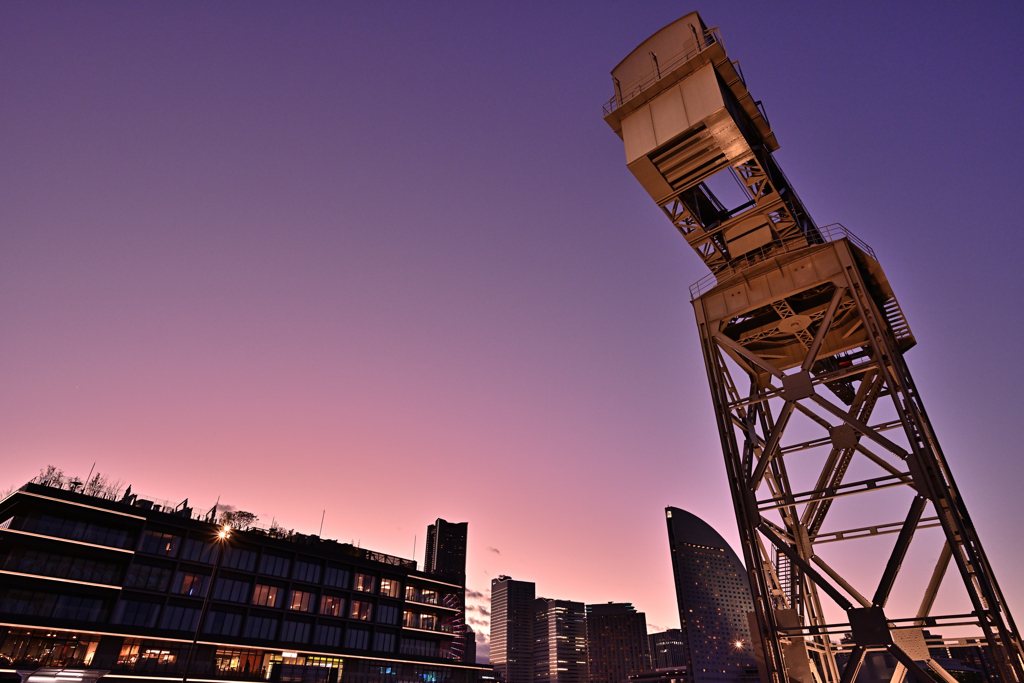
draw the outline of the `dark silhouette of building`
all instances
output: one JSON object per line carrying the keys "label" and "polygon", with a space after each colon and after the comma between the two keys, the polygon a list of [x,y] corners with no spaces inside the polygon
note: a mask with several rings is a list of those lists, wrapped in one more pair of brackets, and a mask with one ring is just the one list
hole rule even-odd
{"label": "dark silhouette of building", "polygon": [[451,523],[439,518],[435,523],[428,526],[427,533],[424,571],[447,578],[461,585],[465,585],[466,555],[468,523]]}
{"label": "dark silhouette of building", "polygon": [[683,635],[681,629],[670,629],[663,632],[650,634],[648,638],[652,665],[656,670],[665,669],[670,669],[677,671],[686,665],[686,647],[683,641]]}
{"label": "dark silhouette of building", "polygon": [[470,663],[475,663],[477,658],[476,635],[474,631],[468,623],[463,627],[465,628],[466,646],[465,645],[464,661]]}
{"label": "dark silhouette of building", "polygon": [[645,614],[637,612],[630,602],[586,605],[589,682],[594,683],[623,683],[629,676],[651,670]]}
{"label": "dark silhouette of building", "polygon": [[533,683],[534,673],[534,616],[535,584],[531,582],[517,581],[503,575],[492,580],[490,607],[490,663],[499,672],[506,683]]}
{"label": "dark silhouette of building", "polygon": [[[438,518],[435,523],[428,526],[425,553],[424,571],[460,585],[465,586],[466,551],[468,523],[450,523],[443,519]],[[465,605],[460,595],[450,595],[445,601],[445,606],[458,611],[460,616],[452,621],[453,630],[455,637],[451,646],[456,659],[471,661],[467,655],[469,644],[466,632]]]}
{"label": "dark silhouette of building", "polygon": [[[44,483],[29,483],[0,502],[0,681],[19,680],[14,670],[85,669],[84,681],[105,673],[128,680],[301,681],[308,683],[369,683],[394,679],[405,670],[425,681],[427,671],[438,680],[478,683],[488,668],[464,663],[453,649],[453,610],[444,606],[450,595],[462,603],[464,587],[416,569],[416,562],[317,537],[247,525],[229,531],[215,522],[217,509],[198,515],[184,503],[174,506],[132,495],[117,497],[109,491],[69,489],[55,477]],[[395,673],[394,678],[382,678],[384,669]]]}
{"label": "dark silhouette of building", "polygon": [[748,614],[754,609],[744,567],[727,543],[712,527],[691,513],[669,506],[666,515],[679,610],[685,663],[691,683],[706,683],[737,682],[744,676],[746,669],[756,666],[749,629]]}
{"label": "dark silhouette of building", "polygon": [[584,603],[543,598],[537,598],[534,603],[534,683],[587,683],[588,677],[586,613]]}

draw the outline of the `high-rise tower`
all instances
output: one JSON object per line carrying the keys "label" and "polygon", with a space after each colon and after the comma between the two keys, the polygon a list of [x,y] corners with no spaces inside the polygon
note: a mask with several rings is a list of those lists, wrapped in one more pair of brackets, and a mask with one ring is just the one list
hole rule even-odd
{"label": "high-rise tower", "polygon": [[687,654],[687,647],[683,639],[683,635],[681,629],[669,629],[663,632],[648,634],[649,647],[653,669],[676,669],[686,666]]}
{"label": "high-rise tower", "polygon": [[[627,167],[712,272],[690,288],[754,606],[754,637],[763,679],[769,683],[840,681],[832,639],[849,632],[853,645],[840,680],[853,681],[867,651],[886,650],[901,663],[892,680],[901,682],[908,672],[923,682],[931,678],[919,662],[947,681],[949,674],[929,656],[921,627],[975,625],[988,643],[1003,681],[1024,682],[1024,650],[1017,630],[903,356],[916,342],[874,251],[842,226],[817,226],[771,154],[779,147],[760,102],[753,98],[737,65],[727,55],[719,33],[693,12],[654,33],[612,70],[615,95],[604,107],[605,120],[624,141]],[[933,614],[935,598],[952,559],[963,605],[952,614]],[[910,552],[935,566],[931,574],[898,584],[903,591],[890,600]],[[772,548],[789,558],[789,585],[783,589],[772,562]],[[832,554],[831,542],[861,543],[861,552]],[[735,187],[742,197],[733,203],[718,189]],[[941,534],[916,534],[927,527],[941,528]]]}
{"label": "high-rise tower", "polygon": [[[428,525],[424,567],[424,571],[464,587],[465,583],[466,552],[468,523],[450,523],[443,519],[438,518],[434,524]],[[450,592],[444,599],[445,607],[457,611],[446,618],[442,627],[455,635],[449,650],[454,658],[466,661],[469,645],[468,638],[475,637],[468,634],[465,615],[464,592]],[[475,658],[475,641],[473,645]]]}
{"label": "high-rise tower", "polygon": [[505,683],[534,683],[534,618],[535,584],[531,582],[517,581],[507,576],[501,576],[492,580],[490,606],[490,662],[501,674]]}
{"label": "high-rise tower", "polygon": [[444,577],[461,585],[465,585],[466,555],[468,523],[451,523],[439,518],[432,524],[428,526],[426,544],[424,571]]}
{"label": "high-rise tower", "polygon": [[637,612],[631,603],[607,603],[586,605],[586,616],[589,678],[590,683],[621,683],[631,676],[651,669],[645,614]]}
{"label": "high-rise tower", "polygon": [[687,668],[687,680],[693,683],[708,683],[726,681],[738,682],[747,668],[755,665],[747,615],[754,610],[745,568],[728,544],[710,525],[694,515],[678,508],[670,507],[665,509],[681,625],[684,663]]}
{"label": "high-rise tower", "polygon": [[537,598],[534,603],[534,683],[587,683],[588,677],[586,614],[584,603],[544,598]]}

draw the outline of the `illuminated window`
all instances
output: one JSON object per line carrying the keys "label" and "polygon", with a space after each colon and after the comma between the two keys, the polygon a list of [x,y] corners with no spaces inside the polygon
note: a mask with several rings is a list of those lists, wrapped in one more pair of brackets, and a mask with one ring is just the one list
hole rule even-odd
{"label": "illuminated window", "polygon": [[372,616],[372,609],[373,605],[369,602],[353,600],[351,603],[350,618],[361,620],[370,620]]}
{"label": "illuminated window", "polygon": [[438,604],[438,592],[431,589],[428,589],[415,586],[407,586],[406,591],[406,600],[428,604]]}
{"label": "illuminated window", "polygon": [[309,612],[313,611],[316,601],[316,594],[305,591],[292,590],[288,608],[293,611],[298,611]]}
{"label": "illuminated window", "polygon": [[355,577],[355,581],[354,590],[364,592],[374,592],[376,587],[376,577],[367,574],[357,573]]}
{"label": "illuminated window", "polygon": [[253,596],[252,604],[256,605],[270,607],[274,607],[278,606],[283,593],[283,589],[273,586],[257,584]]}
{"label": "illuminated window", "polygon": [[437,615],[408,611],[404,611],[403,626],[428,630],[436,630],[438,623]]}
{"label": "illuminated window", "polygon": [[341,597],[328,595],[324,595],[321,599],[320,608],[320,613],[324,615],[333,616],[342,616],[344,611],[345,599]]}
{"label": "illuminated window", "polygon": [[256,650],[229,650],[217,649],[215,656],[215,664],[218,672],[227,672],[248,674],[262,671],[263,652]]}
{"label": "illuminated window", "polygon": [[398,580],[389,578],[382,578],[380,584],[380,594],[387,597],[398,598],[401,590],[401,586]]}

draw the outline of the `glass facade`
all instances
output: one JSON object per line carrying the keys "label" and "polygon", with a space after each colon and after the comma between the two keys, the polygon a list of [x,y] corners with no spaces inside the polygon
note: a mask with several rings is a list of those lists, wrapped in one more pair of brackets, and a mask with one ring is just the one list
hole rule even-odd
{"label": "glass facade", "polygon": [[720,683],[739,682],[747,670],[756,667],[747,616],[754,609],[744,566],[723,538],[703,520],[681,509],[668,507],[666,514],[680,617],[681,650],[688,673],[688,683]]}

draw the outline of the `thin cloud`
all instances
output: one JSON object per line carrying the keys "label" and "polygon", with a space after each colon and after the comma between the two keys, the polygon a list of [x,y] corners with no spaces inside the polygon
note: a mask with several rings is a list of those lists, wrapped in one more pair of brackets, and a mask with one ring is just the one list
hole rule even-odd
{"label": "thin cloud", "polygon": [[489,617],[490,616],[490,612],[488,608],[484,606],[480,605],[468,605],[466,608],[467,611],[474,611],[480,613],[481,615]]}
{"label": "thin cloud", "polygon": [[486,596],[482,592],[470,589],[467,589],[465,594],[467,599],[482,599]]}
{"label": "thin cloud", "polygon": [[496,554],[500,555],[500,550],[496,548],[488,546],[487,550]]}

